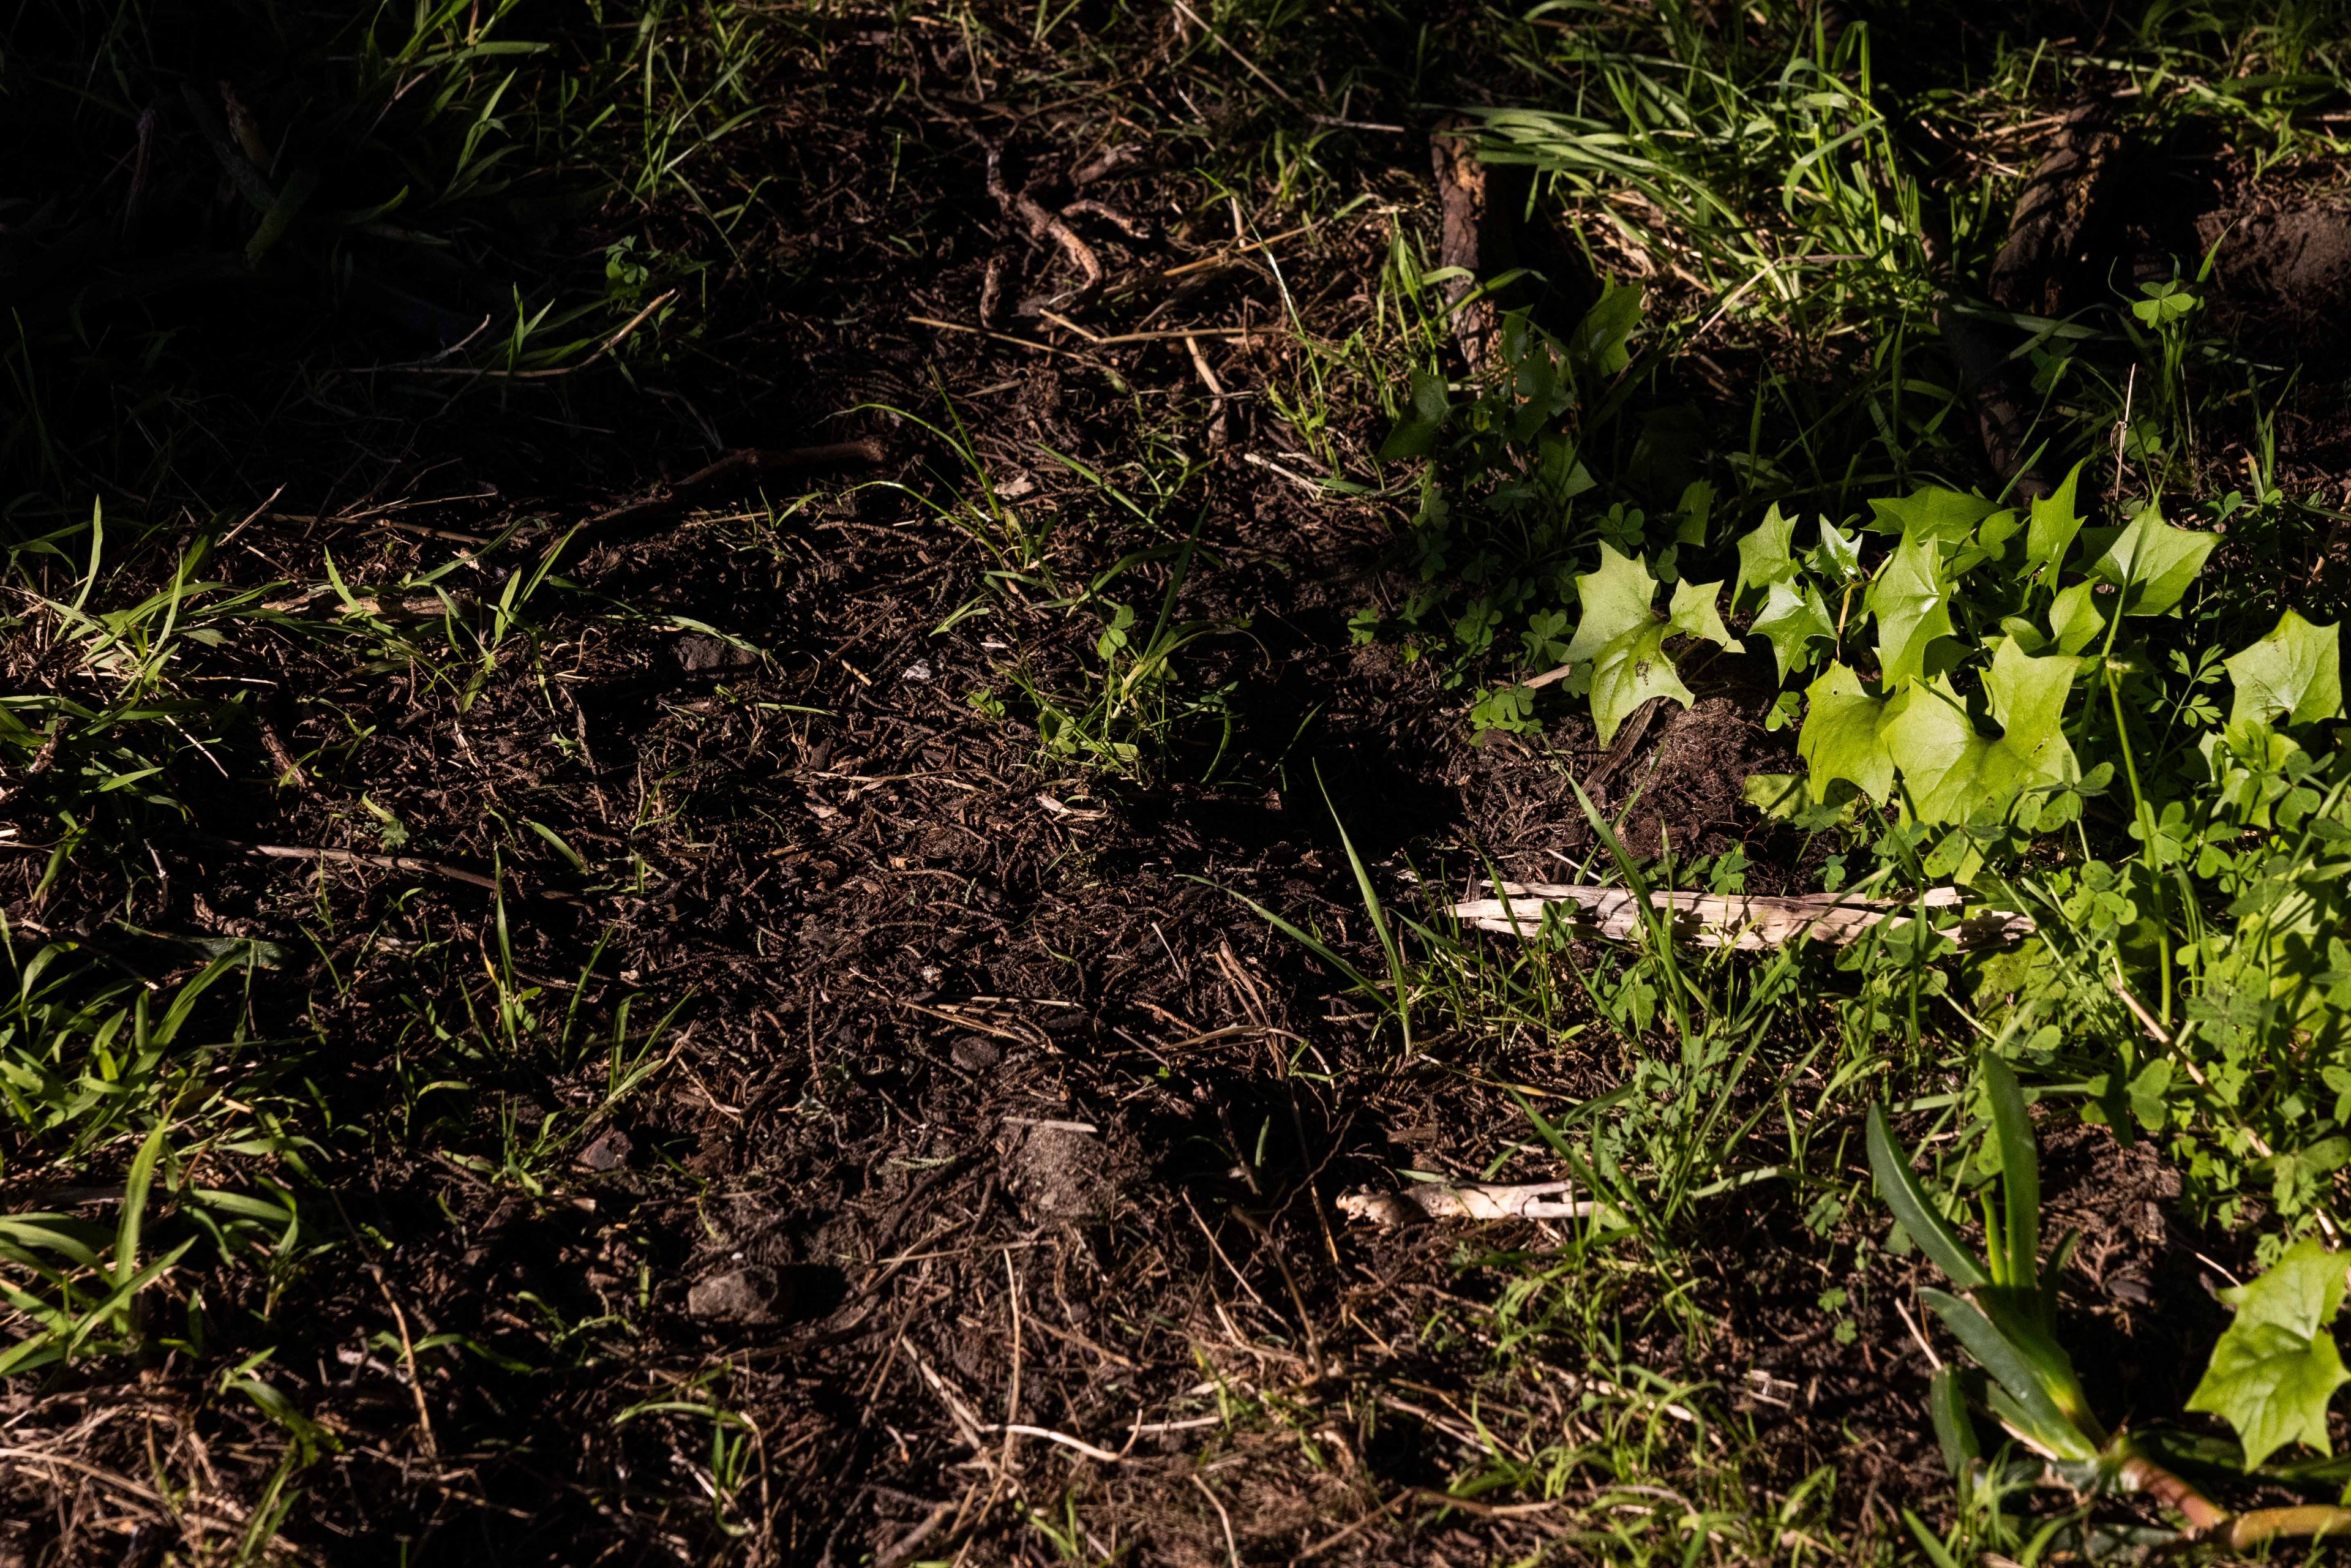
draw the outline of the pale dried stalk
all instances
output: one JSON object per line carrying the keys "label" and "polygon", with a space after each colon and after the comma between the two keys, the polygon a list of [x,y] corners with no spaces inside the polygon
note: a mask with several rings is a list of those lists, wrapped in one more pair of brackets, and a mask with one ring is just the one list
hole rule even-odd
{"label": "pale dried stalk", "polygon": [[1336,1206],[1350,1218],[1384,1225],[1417,1223],[1426,1219],[1583,1218],[1593,1212],[1593,1200],[1566,1200],[1560,1196],[1573,1190],[1570,1182],[1553,1182],[1521,1185],[1426,1183],[1415,1185],[1398,1193],[1369,1192],[1340,1196]]}
{"label": "pale dried stalk", "polygon": [[[1932,888],[1916,901],[1853,900],[1830,894],[1799,896],[1728,895],[1658,891],[1648,894],[1652,908],[1669,912],[1673,931],[1702,946],[1753,951],[1785,945],[1801,936],[1843,946],[1884,920],[1904,925],[1907,910],[1958,908],[1964,901],[1958,889]],[[1531,936],[1540,931],[1547,907],[1572,906],[1566,921],[1574,935],[1619,941],[1635,940],[1643,919],[1635,895],[1627,889],[1579,884],[1502,883],[1493,884],[1494,897],[1465,900],[1451,906],[1454,917],[1479,929]],[[2037,928],[2028,915],[1985,910],[1948,932],[1963,947],[1976,947],[2030,936]]]}

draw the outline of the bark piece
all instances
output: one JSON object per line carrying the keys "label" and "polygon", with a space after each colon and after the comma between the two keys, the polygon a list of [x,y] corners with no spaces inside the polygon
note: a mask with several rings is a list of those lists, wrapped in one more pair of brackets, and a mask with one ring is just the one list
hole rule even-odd
{"label": "bark piece", "polygon": [[1461,268],[1471,276],[1441,282],[1439,294],[1453,309],[1453,330],[1472,375],[1483,371],[1492,356],[1496,319],[1491,301],[1483,298],[1462,303],[1491,269],[1506,246],[1508,214],[1498,211],[1492,201],[1489,169],[1477,156],[1475,136],[1464,129],[1439,132],[1431,138],[1432,164],[1442,213],[1438,262],[1443,268]]}
{"label": "bark piece", "polygon": [[[2088,281],[2098,278],[2097,256],[2111,249],[2106,193],[2125,140],[2112,126],[2112,107],[2095,98],[2079,104],[2063,119],[2014,208],[2008,235],[1990,270],[1985,287],[1994,304],[2019,314],[2062,316]],[[1992,470],[2021,500],[2044,497],[2054,489],[2045,475],[2026,464],[2032,425],[2030,381],[2008,356],[2015,335],[1946,303],[1937,319],[1975,402],[1979,435]]]}
{"label": "bark piece", "polygon": [[2063,119],[2016,204],[2006,238],[1989,272],[1988,293],[2005,309],[2050,317],[2062,315],[2083,276],[2092,268],[2102,235],[2106,176],[2124,143],[2121,135],[2111,128],[2112,108],[2105,100],[2094,99],[2080,103]]}

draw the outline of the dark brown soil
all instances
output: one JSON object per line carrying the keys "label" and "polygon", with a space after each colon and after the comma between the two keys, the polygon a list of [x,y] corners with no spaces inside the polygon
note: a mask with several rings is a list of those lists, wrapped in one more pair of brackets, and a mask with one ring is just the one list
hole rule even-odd
{"label": "dark brown soil", "polygon": [[[723,366],[695,389],[733,444],[874,437],[888,486],[834,486],[789,516],[703,509],[576,552],[540,683],[507,671],[471,703],[396,670],[351,685],[295,643],[220,653],[214,671],[278,683],[275,722],[318,781],[281,791],[257,729],[184,788],[196,819],[152,842],[168,882],[136,893],[147,928],[316,943],[340,979],[256,1020],[264,1034],[319,1040],[337,1091],[392,1098],[417,1017],[394,943],[457,940],[470,974],[498,918],[479,889],[376,869],[253,860],[234,844],[377,847],[360,792],[411,826],[413,855],[520,871],[504,917],[521,977],[577,994],[601,1019],[626,991],[683,1007],[660,1071],[529,1187],[496,1176],[497,1127],[452,1131],[454,1147],[343,1149],[323,1168],[338,1236],[401,1236],[396,1251],[349,1249],[292,1274],[282,1301],[225,1270],[204,1285],[220,1333],[273,1351],[269,1382],[333,1435],[283,1532],[304,1556],[338,1563],[1044,1563],[1058,1530],[1090,1561],[1461,1563],[1554,1550],[1572,1508],[1609,1483],[1600,1461],[1570,1469],[1556,1509],[1535,1485],[1450,1509],[1417,1491],[1610,1440],[1610,1402],[1574,1379],[1635,1366],[1745,1428],[1654,1473],[1703,1475],[1754,1446],[1729,1493],[1761,1503],[1836,1464],[1823,1529],[1865,1534],[1947,1493],[1919,1403],[1928,1369],[1899,1313],[1917,1263],[1877,1249],[1855,1128],[1823,1130],[1843,1189],[1743,1188],[1679,1239],[1678,1278],[1571,1275],[1495,1317],[1494,1303],[1567,1239],[1535,1227],[1351,1228],[1332,1200],[1401,1170],[1547,1177],[1513,1082],[1566,1103],[1622,1082],[1627,1048],[1601,1028],[1554,1040],[1440,1032],[1405,1055],[1357,995],[1233,897],[1254,899],[1376,962],[1333,812],[1393,902],[1479,867],[1555,877],[1595,849],[1567,781],[1596,758],[1582,721],[1473,745],[1459,695],[1344,628],[1375,588],[1392,518],[1378,504],[1325,499],[1242,455],[1295,458],[1261,397],[1213,407],[1181,342],[1038,350],[905,320],[974,321],[992,262],[1011,325],[1025,292],[1071,281],[989,198],[970,105],[889,109],[914,51],[882,30],[832,41],[828,95],[781,115],[770,153],[802,197],[806,227],[756,241],[758,267],[811,280],[789,309],[737,283]],[[1015,505],[1057,523],[1066,572],[1114,559],[1121,515],[1042,448],[1112,471],[1137,455],[1130,391],[1159,401],[1177,443],[1213,459],[1186,616],[1254,618],[1201,650],[1190,678],[1235,685],[1233,763],[1200,783],[1216,734],[1186,732],[1153,782],[1123,782],[1050,759],[1025,722],[984,717],[969,693],[1008,694],[1016,666],[1067,682],[1095,630],[1007,597],[941,633],[986,562],[910,493],[951,500],[957,459],[876,402],[937,416],[943,387]],[[129,1394],[94,1370],[8,1396],[7,1444],[72,1459],[0,1463],[0,1563],[148,1562],[182,1537],[229,1538],[147,1500],[167,1481],[253,1506],[286,1441],[250,1403],[166,1356]],[[2241,1264],[2180,1229],[2152,1158],[2080,1127],[2052,1137],[2051,1207],[2089,1233],[2065,1289],[2107,1344],[2088,1369],[2111,1408],[2176,1410],[2183,1346],[2210,1327],[2196,1249]],[[1759,890],[1796,886],[1799,847],[1740,803],[1748,773],[1792,770],[1792,741],[1728,674],[1689,712],[1669,709],[1598,798],[1638,854],[1748,852]],[[1098,332],[1165,319],[1236,330],[1283,319],[1285,287],[1326,340],[1363,324],[1387,220],[1361,218],[1256,262],[1155,281],[1218,241],[1086,233],[1132,297],[1092,308]],[[475,535],[513,516],[577,521],[710,455],[606,453],[595,484],[520,486],[495,457],[417,485],[405,521]],[[312,575],[324,548],[355,580],[390,580],[433,548],[313,500],[323,519],[264,525],[228,576]],[[2229,298],[2306,301],[2343,279],[2342,230],[2306,212],[2245,227]],[[1068,179],[1118,128],[1108,109],[1031,107],[990,124],[1026,178]],[[3,868],[17,927],[103,941],[124,886],[75,885],[36,901],[37,860]],[[1145,153],[1084,187],[1180,235],[1203,193],[1175,154]],[[592,1053],[568,1077],[482,1062],[477,1074],[518,1127],[596,1101],[606,1068]],[[1419,135],[1353,142],[1348,173],[1426,228],[1437,214]],[[1270,332],[1203,350],[1228,391],[1292,385],[1295,350]],[[757,1479],[716,1508],[706,1493],[714,1408],[756,1429]],[[893,186],[891,222],[939,237],[913,254],[870,237],[893,133],[926,146]],[[1593,1310],[1621,1358],[1597,1369],[1562,1330],[1500,1343],[1501,1327]],[[596,867],[584,880],[513,821],[552,825]],[[436,1347],[407,1384],[393,1318]],[[29,800],[10,801],[26,843],[48,830]],[[1381,435],[1359,402],[1341,440]]]}
{"label": "dark brown soil", "polygon": [[2339,364],[2351,345],[2351,207],[2333,204],[2295,206],[2281,210],[2209,214],[2199,220],[2199,237],[2221,246],[2216,264],[2220,314],[2249,352],[2309,364],[2318,372]]}

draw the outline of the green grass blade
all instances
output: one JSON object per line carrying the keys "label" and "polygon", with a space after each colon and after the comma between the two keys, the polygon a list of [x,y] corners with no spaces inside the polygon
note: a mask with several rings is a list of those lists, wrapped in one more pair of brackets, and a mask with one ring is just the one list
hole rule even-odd
{"label": "green grass blade", "polygon": [[1906,1507],[1901,1512],[1907,1526],[1934,1568],[1958,1568],[1958,1563],[1949,1552],[1916,1513]]}
{"label": "green grass blade", "polygon": [[169,1121],[159,1121],[134,1159],[128,1176],[110,1277],[119,1286],[131,1279],[137,1270],[137,1259],[145,1208],[156,1164],[162,1151]]}
{"label": "green grass blade", "polygon": [[1910,1170],[1907,1155],[1892,1137],[1882,1105],[1872,1105],[1866,1125],[1867,1154],[1879,1193],[1911,1238],[1959,1288],[1970,1291],[1990,1281],[1948,1222],[1934,1209]]}
{"label": "green grass blade", "polygon": [[2095,1458],[2098,1445],[2068,1418],[2046,1386],[2036,1361],[2005,1336],[1974,1304],[1944,1291],[1929,1288],[1921,1291],[1919,1295],[2014,1403],[2017,1412],[2027,1417],[2019,1435],[2054,1458],[2080,1460]]}
{"label": "green grass blade", "polygon": [[1374,935],[1384,953],[1394,989],[1394,1007],[1404,1031],[1405,1049],[1410,1051],[1412,1040],[1406,986],[1408,982],[1400,946],[1386,917],[1368,870],[1353,843],[1322,779],[1317,766],[1316,778],[1345,852]]}
{"label": "green grass blade", "polygon": [[1963,1479],[1970,1473],[1970,1466],[1980,1458],[1980,1448],[1960,1385],[1959,1369],[1947,1364],[1936,1370],[1930,1384],[1928,1408],[1945,1463],[1955,1479]]}
{"label": "green grass blade", "polygon": [[101,1302],[83,1315],[64,1345],[68,1354],[82,1343],[94,1329],[119,1315],[141,1291],[175,1266],[181,1258],[196,1244],[197,1238],[191,1238],[144,1268],[122,1280]]}
{"label": "green grass blade", "polygon": [[[1395,1011],[1395,1002],[1383,994],[1379,982],[1373,980],[1318,937],[1244,894],[1218,888],[1332,967],[1384,1009]],[[1216,886],[1205,879],[1190,878],[1205,886]]]}
{"label": "green grass blade", "polygon": [[2003,1173],[2005,1222],[2003,1228],[2007,1257],[2006,1281],[2022,1289],[2032,1289],[2037,1271],[2040,1209],[2036,1142],[2019,1081],[2004,1059],[1987,1052],[1980,1064],[1991,1104]]}

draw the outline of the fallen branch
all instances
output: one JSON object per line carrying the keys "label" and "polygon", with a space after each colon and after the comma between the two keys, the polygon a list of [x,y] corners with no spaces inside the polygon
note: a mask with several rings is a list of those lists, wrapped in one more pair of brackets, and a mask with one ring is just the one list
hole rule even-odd
{"label": "fallen branch", "polygon": [[[2094,99],[2059,118],[2055,134],[2014,207],[2008,234],[1990,269],[1985,290],[1997,306],[2008,312],[2047,319],[2058,318],[2084,277],[2092,272],[2090,247],[2098,232],[2103,191],[2122,141],[2110,128],[2109,105]],[[2016,331],[1972,313],[1947,295],[1938,308],[1937,319],[1975,405],[1979,435],[1992,470],[2020,500],[2052,494],[2053,483],[2035,465],[2036,450],[2027,450],[2037,421],[2030,379],[2011,355]]]}
{"label": "fallen branch", "polygon": [[1452,314],[1454,333],[1471,375],[1481,372],[1493,356],[1496,317],[1493,303],[1474,292],[1492,269],[1497,239],[1510,215],[1489,207],[1487,168],[1477,155],[1475,139],[1467,126],[1436,133],[1431,140],[1432,162],[1441,213],[1439,259],[1441,267],[1466,274],[1439,285],[1440,295]]}
{"label": "fallen branch", "polygon": [[[1707,894],[1661,891],[1649,894],[1650,907],[1668,912],[1674,930],[1702,946],[1753,951],[1783,946],[1801,936],[1843,946],[1890,916],[1897,927],[1906,910],[1957,908],[1964,900],[1957,888],[1930,889],[1917,901],[1853,900],[1828,894],[1792,897]],[[1450,912],[1468,925],[1497,933],[1533,936],[1541,928],[1547,908],[1574,909],[1566,920],[1573,934],[1616,941],[1633,941],[1643,922],[1635,894],[1625,889],[1593,885],[1503,883],[1492,884],[1495,896],[1458,902]],[[2009,912],[1987,911],[1964,920],[1948,933],[1965,949],[2030,936],[2037,927],[2028,916]]]}

